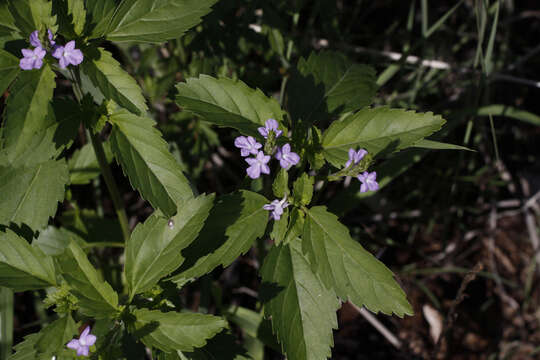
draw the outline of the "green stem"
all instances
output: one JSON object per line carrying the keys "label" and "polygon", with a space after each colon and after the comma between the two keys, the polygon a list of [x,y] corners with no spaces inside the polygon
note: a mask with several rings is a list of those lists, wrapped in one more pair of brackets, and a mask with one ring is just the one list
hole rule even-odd
{"label": "green stem", "polygon": [[84,248],[99,248],[103,247],[104,248],[106,247],[123,248],[125,247],[125,244],[122,242],[91,242],[85,244]]}
{"label": "green stem", "polygon": [[119,221],[125,242],[127,242],[130,237],[130,233],[129,229],[127,216],[125,210],[118,188],[108,164],[101,140],[97,135],[90,131],[90,138],[104,179],[112,199]]}
{"label": "green stem", "polygon": [[8,359],[12,353],[13,335],[13,305],[14,307],[13,298],[13,293],[11,289],[0,287],[0,359]]}
{"label": "green stem", "polygon": [[[290,59],[292,55],[292,52],[294,43],[292,39],[289,39],[288,41],[286,54],[285,55],[284,63],[289,64],[290,64]],[[279,102],[281,106],[283,105],[285,88],[288,80],[288,75],[285,75],[282,80],[280,91]],[[294,13],[293,18],[293,31],[296,26],[297,26],[299,19],[299,13]]]}

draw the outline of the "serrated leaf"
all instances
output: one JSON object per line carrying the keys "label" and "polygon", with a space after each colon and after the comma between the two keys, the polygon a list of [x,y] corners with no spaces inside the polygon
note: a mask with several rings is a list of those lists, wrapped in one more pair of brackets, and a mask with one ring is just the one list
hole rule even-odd
{"label": "serrated leaf", "polygon": [[352,239],[347,228],[339,222],[336,216],[328,212],[324,206],[316,206],[307,211],[303,235],[303,251],[307,253],[313,268],[321,278],[327,287],[334,288],[338,296],[344,301],[349,300],[359,306],[364,306],[371,311],[376,313],[380,311],[386,314],[394,313],[402,318],[404,314],[413,315],[412,307],[408,302],[405,294],[396,281],[391,271],[381,262],[368,252],[357,242]]}
{"label": "serrated leaf", "polygon": [[52,357],[52,355],[58,355],[64,348],[66,343],[73,338],[74,335],[78,334],[77,325],[69,314],[56,320],[48,325],[39,332],[38,337],[35,343],[35,347],[39,355],[42,354]]}
{"label": "serrated leaf", "polygon": [[49,218],[55,214],[58,202],[64,200],[65,186],[68,181],[68,171],[65,161],[56,161],[53,160],[31,166],[14,167],[10,166],[0,166],[0,193],[3,197],[0,209],[0,224],[7,225],[12,222],[18,225],[26,224],[34,230],[38,230],[46,226]]}
{"label": "serrated leaf", "polygon": [[72,18],[72,22],[74,26],[75,33],[80,36],[84,28],[86,16],[86,12],[84,2],[84,0],[68,0],[68,13]]}
{"label": "serrated leaf", "polygon": [[[81,148],[76,150],[68,161],[68,165],[70,177],[70,185],[81,185],[90,183],[94,179],[98,177],[101,173],[101,171],[92,145],[88,143]],[[111,162],[113,158],[111,147],[109,142],[104,142],[103,147],[105,152],[107,163]]]}
{"label": "serrated leaf", "polygon": [[176,350],[185,351],[193,351],[194,349],[205,345],[208,340],[217,334],[227,326],[226,321],[219,317],[196,313],[187,313],[150,311],[145,309],[139,309],[132,312],[136,319],[134,326],[135,330],[134,335],[142,334],[142,341],[146,346],[156,348],[166,352],[171,352]]}
{"label": "serrated leaf", "polygon": [[193,192],[179,165],[169,151],[167,144],[161,136],[160,132],[154,127],[154,121],[148,118],[138,117],[125,111],[122,111],[112,115],[109,119],[113,127],[110,139],[112,151],[134,188],[138,190],[143,198],[149,201],[153,207],[160,210],[169,218],[177,212],[177,206],[193,196]]}
{"label": "serrated leaf", "polygon": [[3,130],[4,148],[8,149],[15,156],[25,151],[34,134],[44,130],[51,125],[52,119],[48,116],[49,112],[49,104],[52,99],[55,86],[55,74],[48,65],[44,65],[40,70],[26,71],[21,72],[11,89],[11,96],[8,97],[5,113],[5,122]]}
{"label": "serrated leaf", "polygon": [[299,238],[287,245],[273,247],[267,256],[261,271],[263,282],[261,293],[264,303],[265,317],[271,317],[273,330],[281,344],[284,352],[289,359],[302,360],[317,360],[329,358],[333,344],[333,337],[332,330],[337,328],[336,310],[339,308],[340,304],[333,290],[325,288],[319,277],[314,273],[307,259],[302,253]]}
{"label": "serrated leaf", "polygon": [[123,0],[117,9],[108,29],[106,36],[108,40],[115,41],[129,41],[136,42],[157,43],[178,38],[188,30],[201,22],[201,17],[207,14],[211,11],[211,6],[218,0]]}
{"label": "serrated leaf", "polygon": [[57,228],[53,226],[48,226],[47,228],[40,232],[39,236],[32,243],[32,247],[38,247],[44,254],[52,256],[57,256],[62,254],[72,241],[77,242],[82,248],[86,245],[85,241],[76,234],[64,228]]}
{"label": "serrated leaf", "polygon": [[90,33],[89,38],[92,39],[104,36],[115,12],[116,7],[115,0],[85,0],[86,5],[87,15],[85,33]]}
{"label": "serrated leaf", "polygon": [[305,215],[303,211],[296,207],[294,207],[290,213],[288,227],[287,231],[283,240],[283,243],[286,244],[292,241],[298,237],[302,234],[305,220]]}
{"label": "serrated leaf", "polygon": [[126,245],[126,252],[125,273],[130,297],[147,290],[153,286],[162,278],[178,268],[186,260],[181,255],[181,251],[193,242],[203,226],[213,204],[214,195],[202,195],[185,202],[179,209],[178,213],[170,219],[165,218],[159,214],[154,214],[142,224],[136,227]]}
{"label": "serrated leaf", "polygon": [[313,195],[314,178],[306,173],[303,173],[301,177],[296,180],[293,186],[293,199],[296,204],[307,205],[311,202]]}
{"label": "serrated leaf", "polygon": [[20,70],[19,63],[19,59],[14,56],[8,52],[0,48],[0,78],[2,80],[0,84],[0,94],[3,94],[4,92],[9,86],[17,76]]}
{"label": "serrated leaf", "polygon": [[39,333],[32,333],[34,334],[27,335],[22,342],[14,346],[15,353],[10,356],[7,360],[50,360],[50,357],[41,355],[42,356],[38,356],[37,351],[35,348],[35,344],[39,337]]}
{"label": "serrated leaf", "polygon": [[85,60],[81,65],[82,71],[101,92],[106,99],[115,101],[117,104],[136,114],[141,115],[145,114],[148,109],[145,99],[142,94],[142,90],[137,83],[120,65],[112,56],[109,52],[101,48],[97,48],[90,52]]}
{"label": "serrated leaf", "polygon": [[367,108],[333,123],[324,133],[322,143],[326,159],[334,165],[339,166],[343,165],[348,158],[347,152],[351,148],[365,148],[373,157],[382,152],[388,153],[406,148],[437,131],[444,125],[445,121],[441,116],[430,113],[418,113],[401,109],[392,109],[385,107],[380,107],[371,109]]}
{"label": "serrated leaf", "polygon": [[43,288],[56,285],[56,275],[53,261],[50,257],[45,255],[42,251],[31,246],[24,238],[20,237],[8,228],[4,232],[0,232],[0,273],[0,286],[8,287],[16,291],[23,291]]}
{"label": "serrated leaf", "polygon": [[279,220],[274,220],[272,226],[272,230],[270,234],[270,238],[277,244],[280,244],[285,238],[288,227],[289,213],[289,209],[285,207],[284,211]]}
{"label": "serrated leaf", "polygon": [[85,0],[64,0],[60,1],[54,2],[53,10],[58,18],[58,33],[62,34],[64,37],[69,39],[79,37],[82,33],[85,26],[86,19]]}
{"label": "serrated leaf", "polygon": [[218,266],[227,266],[239,256],[248,251],[254,241],[264,234],[268,219],[268,213],[262,206],[269,201],[261,195],[248,191],[241,191],[218,198],[218,199],[197,239],[187,248],[182,251],[182,255],[186,260],[180,268],[178,274],[169,279],[179,285],[208,273]]}
{"label": "serrated leaf", "polygon": [[241,81],[224,78],[217,79],[207,75],[200,75],[199,78],[188,78],[185,83],[177,84],[178,95],[176,97],[176,101],[184,110],[192,112],[202,117],[207,121],[215,125],[234,128],[247,135],[260,136],[256,129],[263,125],[270,118],[276,119],[280,123],[283,118],[283,112],[275,99],[266,97],[259,89],[252,89]]}
{"label": "serrated leaf", "polygon": [[52,15],[52,2],[47,0],[8,0],[8,7],[10,12],[13,17],[15,25],[26,39],[34,30],[44,31],[47,29],[51,29],[55,32],[56,17]]}
{"label": "serrated leaf", "polygon": [[82,314],[99,319],[115,316],[118,310],[118,295],[106,281],[102,280],[98,273],[89,261],[86,255],[79,245],[72,241],[66,249],[64,255],[56,259],[64,279],[71,288],[71,292],[79,299],[79,310]]}
{"label": "serrated leaf", "polygon": [[13,17],[10,12],[8,8],[8,3],[9,2],[5,1],[0,4],[0,37],[5,37],[3,36],[9,37],[18,31],[17,27],[15,26]]}
{"label": "serrated leaf", "polygon": [[312,53],[307,60],[301,57],[297,65],[298,72],[292,77],[288,87],[288,106],[293,120],[301,119],[305,122],[313,123],[326,117],[330,114],[336,115],[351,111],[357,110],[370,104],[377,90],[375,70],[367,65],[354,63],[340,53],[328,52]]}
{"label": "serrated leaf", "polygon": [[240,306],[232,305],[227,310],[225,314],[226,318],[231,322],[235,324],[243,331],[244,341],[251,337],[255,341],[259,341],[270,348],[277,351],[281,351],[281,347],[272,331],[271,321],[264,318],[263,311],[257,312]]}

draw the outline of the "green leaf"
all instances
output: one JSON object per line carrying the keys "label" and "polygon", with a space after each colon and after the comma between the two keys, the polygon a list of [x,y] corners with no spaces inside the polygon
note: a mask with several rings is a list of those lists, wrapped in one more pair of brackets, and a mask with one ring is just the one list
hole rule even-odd
{"label": "green leaf", "polygon": [[77,35],[81,35],[84,28],[86,16],[86,12],[84,2],[84,0],[68,0],[68,13],[72,18],[72,22],[74,26],[74,30]]}
{"label": "green leaf", "polygon": [[0,84],[0,94],[3,94],[4,92],[9,86],[17,76],[20,70],[19,63],[19,59],[14,56],[8,52],[0,48],[0,78],[2,81]]}
{"label": "green leaf", "polygon": [[270,238],[277,244],[280,244],[285,238],[288,227],[289,213],[289,209],[285,207],[284,211],[279,220],[274,220],[272,226],[272,230],[270,234]]}
{"label": "green leaf", "polygon": [[314,177],[310,176],[306,173],[303,173],[301,177],[296,180],[293,186],[293,198],[295,204],[304,205],[308,205],[311,201],[313,195]]}
{"label": "green leaf", "polygon": [[439,130],[445,122],[443,118],[430,112],[426,113],[418,113],[401,109],[392,109],[385,107],[380,107],[371,109],[367,108],[333,123],[324,133],[322,142],[326,159],[334,165],[339,166],[343,165],[348,158],[347,152],[351,148],[365,148],[373,157],[381,152],[388,153],[399,150],[415,145],[415,143]]}
{"label": "green leaf", "polygon": [[3,36],[9,37],[18,31],[17,27],[15,26],[13,17],[10,12],[8,8],[8,3],[9,2],[5,1],[0,4],[0,37],[5,37]]}
{"label": "green leaf", "polygon": [[192,351],[196,348],[204,346],[208,340],[214,336],[227,326],[226,321],[219,317],[196,313],[187,313],[150,311],[145,309],[139,309],[132,312],[136,319],[134,326],[136,330],[133,335],[142,335],[142,341],[146,346],[159,349],[167,352],[171,352],[176,350],[185,351]]}
{"label": "green leaf", "polygon": [[325,288],[319,277],[313,272],[307,259],[301,252],[300,240],[298,239],[286,245],[273,247],[267,256],[261,271],[263,282],[261,293],[264,303],[265,317],[271,317],[273,330],[281,344],[284,352],[289,359],[302,360],[316,360],[330,358],[333,339],[332,329],[337,329],[336,311],[339,307],[340,303],[333,290]]}
{"label": "green leaf", "polygon": [[31,32],[38,30],[41,32],[47,29],[56,30],[56,17],[52,15],[52,2],[47,0],[9,0],[8,5],[10,12],[13,17],[15,26],[17,27],[25,38],[28,38]]}
{"label": "green leaf", "polygon": [[178,213],[172,218],[168,220],[159,214],[154,214],[146,221],[135,228],[126,246],[125,274],[130,297],[147,290],[153,286],[163,277],[169,274],[181,265],[185,259],[180,255],[182,250],[192,243],[203,226],[213,204],[214,195],[202,195],[186,202],[180,207]]}
{"label": "green leaf", "polygon": [[113,58],[111,54],[102,48],[98,48],[88,52],[85,61],[81,64],[83,73],[89,77],[91,81],[102,93],[107,99],[115,101],[119,105],[138,115],[145,114],[148,109],[142,91],[137,83],[126,71],[122,69],[119,63]]}
{"label": "green leaf", "polygon": [[20,225],[24,223],[34,230],[38,230],[46,226],[49,218],[55,214],[58,202],[64,200],[65,186],[68,181],[68,171],[65,161],[56,161],[52,160],[31,166],[14,167],[10,166],[0,166],[0,194],[3,194],[2,205],[0,209],[0,224],[6,225],[13,223]]}
{"label": "green leaf", "polygon": [[284,196],[289,195],[290,192],[288,186],[288,171],[282,168],[278,173],[272,185],[273,194],[278,198],[282,199]]}
{"label": "green leaf", "polygon": [[268,201],[263,196],[249,191],[240,191],[218,199],[197,239],[187,248],[182,251],[182,255],[186,260],[180,268],[178,274],[169,279],[180,285],[209,272],[220,265],[227,266],[233,262],[236,258],[249,250],[253,242],[264,234],[268,219],[268,212],[262,208]]}
{"label": "green leaf", "polygon": [[39,333],[33,333],[26,336],[23,341],[18,344],[14,347],[15,353],[11,355],[8,359],[9,360],[50,360],[50,357],[46,357],[44,356],[38,357],[37,352],[35,348],[35,344],[39,337]]}
{"label": "green leaf", "polygon": [[50,126],[52,120],[49,116],[49,104],[52,99],[55,86],[55,74],[48,65],[44,65],[40,70],[25,71],[21,72],[11,89],[11,94],[8,98],[5,113],[5,122],[3,130],[4,148],[8,149],[15,156],[25,151],[34,134],[44,130]]}
{"label": "green leaf", "polygon": [[463,146],[452,144],[435,141],[426,139],[422,139],[415,144],[414,147],[421,148],[429,149],[444,150],[458,150],[475,151],[473,150]]}
{"label": "green leaf", "polygon": [[[81,185],[90,183],[94,179],[98,177],[101,173],[94,149],[90,143],[88,143],[81,148],[76,150],[68,161],[68,165],[70,176],[70,184],[75,185]],[[113,157],[109,142],[104,142],[103,145],[108,164],[112,161]]]}
{"label": "green leaf", "polygon": [[342,54],[335,52],[322,52],[318,54],[312,53],[307,60],[301,57],[297,65],[298,72],[291,79],[288,89],[288,106],[293,120],[301,119],[306,122],[312,123],[325,117],[329,114],[336,115],[356,110],[366,106],[370,105],[377,89],[375,72],[373,68],[367,65],[354,63]]}
{"label": "green leaf", "polygon": [[359,306],[363,306],[376,313],[380,311],[386,314],[394,313],[402,318],[404,314],[412,315],[413,311],[403,291],[395,280],[391,271],[358,243],[351,238],[348,229],[340,223],[335,215],[328,212],[324,206],[318,206],[312,208],[307,212],[303,236],[303,249],[309,256],[313,268],[320,276],[327,287],[333,287],[339,297],[344,301],[349,300]]}
{"label": "green leaf", "polygon": [[69,245],[71,241],[76,241],[79,245],[84,247],[86,245],[85,241],[76,234],[64,228],[57,228],[53,226],[48,226],[47,228],[41,231],[37,239],[33,240],[32,246],[38,248],[47,255],[56,256],[63,254],[65,250]]}
{"label": "green leaf", "polygon": [[63,256],[56,259],[64,279],[71,288],[71,292],[79,299],[79,309],[82,314],[99,319],[116,316],[118,309],[118,295],[106,281],[102,280],[98,273],[89,261],[86,255],[79,245],[72,241],[66,250]]}
{"label": "green leaf", "polygon": [[86,0],[86,9],[87,13],[85,33],[89,33],[89,39],[93,39],[101,37],[105,35],[112,18],[115,12],[116,7],[115,0]]}
{"label": "green leaf", "polygon": [[24,238],[20,237],[8,228],[4,232],[0,232],[0,271],[0,286],[8,287],[12,289],[16,292],[43,288],[56,285],[56,275],[53,260],[47,256],[40,250],[31,246]]}
{"label": "green leaf", "polygon": [[488,105],[477,109],[476,114],[478,116],[498,116],[510,118],[518,120],[535,125],[540,126],[540,116],[533,113],[522,110],[511,106],[499,104],[494,104],[492,105]]}
{"label": "green leaf", "polygon": [[296,207],[294,207],[290,212],[288,228],[282,243],[286,244],[292,241],[301,235],[303,231],[305,219],[305,215],[303,211]]}
{"label": "green leaf", "polygon": [[113,41],[129,41],[136,42],[157,43],[178,38],[188,30],[201,22],[201,17],[207,14],[211,11],[211,6],[218,0],[123,0],[117,9],[108,29],[107,39]]}
{"label": "green leaf", "polygon": [[270,118],[276,119],[280,123],[283,118],[283,112],[275,99],[266,97],[259,89],[254,90],[241,81],[224,78],[217,79],[207,75],[200,75],[199,78],[191,78],[182,83],[177,84],[178,95],[176,97],[177,104],[187,111],[192,112],[202,117],[207,121],[215,125],[234,128],[247,135],[260,136],[256,129],[263,124]]}
{"label": "green leaf", "polygon": [[65,344],[72,339],[74,335],[78,334],[78,329],[76,324],[70,315],[67,315],[56,320],[41,330],[38,335],[39,335],[35,343],[35,347],[39,354],[45,354],[50,356],[57,355],[65,348]]}
{"label": "green leaf", "polygon": [[148,118],[138,117],[125,111],[121,111],[109,117],[113,127],[110,139],[112,150],[117,160],[121,165],[124,172],[128,177],[133,187],[139,191],[144,199],[148,200],[153,207],[160,210],[169,218],[177,212],[177,206],[193,196],[193,192],[179,165],[169,151],[167,143],[163,139],[159,131],[154,128],[155,122]]}
{"label": "green leaf", "polygon": [[62,34],[66,38],[70,39],[78,37],[82,34],[85,26],[86,19],[85,0],[65,0],[54,2],[53,10],[58,18],[58,33]]}

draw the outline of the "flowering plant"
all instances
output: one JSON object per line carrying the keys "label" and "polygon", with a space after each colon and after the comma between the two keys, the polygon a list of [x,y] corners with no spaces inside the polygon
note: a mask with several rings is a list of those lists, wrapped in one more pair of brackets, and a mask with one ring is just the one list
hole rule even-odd
{"label": "flowering plant", "polygon": [[[216,0],[193,1],[181,0],[66,1],[20,0],[0,4],[9,35],[22,47],[16,51],[0,50],[0,60],[5,64],[1,92],[9,88],[0,141],[0,285],[16,291],[47,289],[46,305],[55,309],[57,318],[18,345],[11,359],[88,357],[103,359],[143,358],[148,351],[157,359],[198,359],[205,354],[219,354],[220,349],[238,349],[228,323],[240,323],[241,313],[220,303],[216,311],[188,312],[180,294],[191,282],[233,262],[258,242],[262,282],[259,297],[274,332],[264,344],[275,344],[291,360],[329,358],[339,301],[349,301],[375,312],[402,316],[412,314],[412,309],[391,271],[351,237],[348,230],[324,204],[318,204],[314,195],[329,182],[357,178],[360,193],[374,193],[388,183],[388,174],[374,171],[390,153],[414,146],[429,146],[423,139],[439,130],[445,122],[439,115],[371,106],[377,87],[374,69],[354,62],[335,52],[313,53],[290,68],[284,83],[282,103],[239,80],[201,74],[176,84],[176,103],[185,113],[197,116],[209,124],[233,129],[243,183],[229,194],[200,194],[185,174],[181,164],[155,126],[140,85],[117,61],[109,49],[123,44],[158,44],[180,37],[210,12]],[[102,232],[96,242],[86,213],[77,202],[78,186],[95,184],[101,174],[117,214],[112,226],[120,231]],[[115,175],[109,166],[114,158],[133,187],[155,210],[146,220],[130,225]],[[124,248],[115,266],[99,260],[102,249]],[[102,229],[107,221],[98,211],[92,213]],[[113,278],[108,269],[121,267],[121,275]]]}

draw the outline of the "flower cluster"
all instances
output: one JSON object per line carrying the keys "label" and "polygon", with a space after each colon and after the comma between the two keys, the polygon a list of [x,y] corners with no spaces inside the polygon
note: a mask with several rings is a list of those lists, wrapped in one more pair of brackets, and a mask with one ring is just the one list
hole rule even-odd
{"label": "flower cluster", "polygon": [[44,46],[40,40],[38,29],[31,33],[29,40],[34,49],[22,49],[23,58],[21,59],[19,65],[21,69],[25,70],[40,69],[43,64],[43,60],[48,50],[51,51],[51,55],[55,58],[59,60],[59,66],[63,69],[70,65],[79,65],[83,60],[83,54],[80,50],[75,48],[75,41],[73,40],[69,41],[65,46],[57,45],[54,39],[54,35],[50,29],[47,30],[47,44]]}
{"label": "flower cluster", "polygon": [[[357,176],[357,178],[361,183],[360,192],[363,193],[369,191],[374,191],[378,190],[379,186],[376,180],[376,172],[369,172],[365,171]],[[351,148],[349,151],[349,158],[345,165],[345,168],[353,167],[359,163],[368,153],[365,149],[361,149],[357,151]]]}
{"label": "flower cluster", "polygon": [[[272,155],[266,155],[264,151],[260,150],[264,146],[259,143],[251,136],[240,136],[235,139],[234,145],[241,150],[241,156],[246,157],[245,161],[250,165],[246,171],[248,176],[253,179],[259,178],[261,174],[270,174],[270,169],[268,165]],[[275,158],[280,161],[280,166],[285,169],[289,169],[290,167],[299,163],[300,159],[299,155],[291,151],[291,146],[287,143],[281,147],[277,147]],[[273,140],[282,135],[282,131],[278,129],[278,122],[273,119],[268,119],[263,127],[258,128],[259,133],[268,141],[269,137]],[[247,157],[250,155],[255,155],[255,157]]]}
{"label": "flower cluster", "polygon": [[89,350],[90,346],[94,345],[97,339],[95,335],[90,334],[90,328],[88,325],[83,331],[78,339],[73,339],[67,343],[67,347],[71,349],[76,350],[78,356],[89,356]]}

